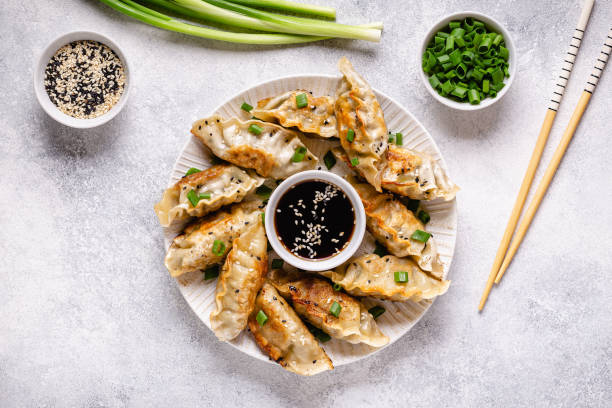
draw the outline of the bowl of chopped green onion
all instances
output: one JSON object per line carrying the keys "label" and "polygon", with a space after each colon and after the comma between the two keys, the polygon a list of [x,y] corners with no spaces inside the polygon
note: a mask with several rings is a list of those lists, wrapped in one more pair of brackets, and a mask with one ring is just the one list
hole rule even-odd
{"label": "bowl of chopped green onion", "polygon": [[422,60],[421,77],[426,87],[433,97],[445,105],[458,110],[477,110],[490,106],[499,100],[506,94],[512,83],[516,72],[516,51],[509,32],[496,20],[480,13],[468,11],[452,14],[441,19],[431,28],[425,37],[421,49]]}

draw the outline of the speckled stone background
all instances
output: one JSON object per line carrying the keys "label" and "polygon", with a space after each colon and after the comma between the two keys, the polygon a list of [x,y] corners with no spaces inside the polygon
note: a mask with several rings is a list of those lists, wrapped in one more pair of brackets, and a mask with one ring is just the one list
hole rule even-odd
{"label": "speckled stone background", "polygon": [[[578,1],[529,0],[485,1],[317,0],[337,7],[341,22],[385,21],[385,32],[381,44],[333,40],[313,45],[286,47],[259,47],[223,44],[163,31],[129,19],[95,1],[28,2],[13,0],[3,3],[0,16],[0,407],[208,407],[306,407],[407,406],[612,407],[612,213],[611,138],[612,73],[608,67],[526,240],[500,288],[494,291],[484,314],[477,313],[478,300],[541,123],[553,83],[579,12]],[[301,378],[245,355],[220,342],[191,311],[163,266],[163,236],[152,209],[167,181],[172,166],[193,121],[241,89],[278,76],[305,73],[336,74],[336,61],[346,54],[371,83],[406,106],[421,120],[437,141],[459,186],[459,236],[451,272],[452,286],[408,335],[375,356],[312,378]],[[480,113],[462,113],[447,109],[431,98],[418,77],[419,44],[426,30],[445,14],[468,9],[486,12],[506,24],[516,43],[520,60],[514,86],[500,103]],[[134,86],[127,107],[110,123],[94,130],[73,130],[57,124],[40,109],[32,89],[32,66],[42,48],[54,37],[73,29],[95,29],[119,41],[132,65]],[[547,162],[564,128],[612,21],[612,3],[598,0],[545,156]]]}

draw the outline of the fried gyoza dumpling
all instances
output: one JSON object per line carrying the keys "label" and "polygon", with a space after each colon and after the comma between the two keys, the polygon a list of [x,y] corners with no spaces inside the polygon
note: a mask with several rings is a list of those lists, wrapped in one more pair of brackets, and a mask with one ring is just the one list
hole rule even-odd
{"label": "fried gyoza dumpling", "polygon": [[[450,281],[436,279],[419,268],[415,262],[408,258],[399,258],[388,254],[382,258],[375,254],[367,254],[354,259],[333,271],[319,272],[324,276],[329,277],[333,282],[342,286],[346,292],[355,296],[370,296],[382,299],[397,301],[404,301],[411,300],[416,302],[426,299],[431,299],[445,293],[450,285]],[[397,282],[395,272],[406,273],[407,275],[400,275],[400,280],[407,280],[403,282]]]}
{"label": "fried gyoza dumpling", "polygon": [[446,173],[432,157],[427,154],[390,144],[386,154],[387,162],[382,172],[381,183],[383,188],[397,194],[418,200],[432,200],[438,198],[442,198],[447,201],[452,200],[459,189],[449,178]]}
{"label": "fried gyoza dumpling", "polygon": [[200,217],[216,210],[225,205],[240,202],[248,194],[252,192],[264,182],[264,178],[257,176],[253,171],[246,171],[230,164],[216,165],[202,171],[183,177],[175,184],[164,191],[162,199],[154,208],[162,226],[167,227],[175,220],[184,220],[190,217]]}
{"label": "fried gyoza dumpling", "polygon": [[248,318],[253,310],[256,296],[264,281],[267,270],[267,240],[264,227],[262,222],[255,222],[247,230],[234,240],[231,251],[229,252],[218,278],[215,295],[216,308],[210,315],[211,328],[220,341],[228,341],[233,339],[246,327]]}
{"label": "fried gyoza dumpling", "polygon": [[[205,217],[187,226],[182,234],[174,238],[165,258],[165,264],[171,276],[176,277],[185,273],[205,269],[210,266],[221,263],[227,251],[232,245],[233,240],[248,228],[250,223],[261,222],[261,201],[249,201],[234,205],[228,210],[221,210]],[[218,241],[216,246],[214,241]]]}
{"label": "fried gyoza dumpling", "polygon": [[339,69],[344,74],[337,92],[337,98],[335,106],[335,112],[338,123],[338,132],[341,144],[353,166],[377,191],[381,191],[380,177],[379,173],[384,161],[384,156],[388,146],[388,140],[387,129],[382,110],[371,87],[360,75],[356,73],[348,60],[343,57],[339,62]]}
{"label": "fried gyoza dumpling", "polygon": [[391,194],[377,193],[370,184],[357,180],[354,176],[350,176],[346,179],[353,185],[361,198],[366,214],[366,224],[369,232],[394,255],[400,257],[413,256],[421,268],[434,274],[439,277],[443,273],[443,268],[434,238],[430,236],[425,243],[411,238],[412,234],[417,230],[426,231],[423,223],[402,203]]}
{"label": "fried gyoza dumpling", "polygon": [[[373,317],[361,302],[342,292],[334,290],[331,284],[326,280],[302,273],[290,274],[282,270],[278,269],[270,272],[268,277],[270,282],[279,292],[282,296],[291,301],[295,311],[313,325],[324,331],[334,338],[344,340],[352,344],[363,343],[376,347],[380,347],[389,343],[389,338],[380,331]],[[330,313],[330,309],[334,301],[342,307],[337,317]]]}
{"label": "fried gyoza dumpling", "polygon": [[[314,97],[309,92],[302,90],[297,90],[284,93],[275,97],[268,98],[258,101],[257,107],[250,112],[254,116],[264,121],[278,123],[285,127],[296,127],[303,132],[315,134],[324,138],[337,137],[336,118],[334,112],[334,99],[328,96]],[[298,109],[298,98],[300,102],[306,101],[306,105]]]}
{"label": "fried gyoza dumpling", "polygon": [[332,362],[307,328],[294,311],[272,285],[266,282],[256,298],[255,307],[248,320],[248,326],[258,345],[269,357],[277,362],[286,369],[299,375],[313,375],[333,368]]}
{"label": "fried gyoza dumpling", "polygon": [[194,123],[191,132],[197,137],[218,157],[241,167],[254,169],[260,176],[282,179],[301,171],[314,169],[319,160],[309,151],[299,138],[298,132],[286,129],[278,125],[257,120],[250,120],[243,122],[236,118],[225,120],[220,115],[214,115],[208,118],[200,120]]}

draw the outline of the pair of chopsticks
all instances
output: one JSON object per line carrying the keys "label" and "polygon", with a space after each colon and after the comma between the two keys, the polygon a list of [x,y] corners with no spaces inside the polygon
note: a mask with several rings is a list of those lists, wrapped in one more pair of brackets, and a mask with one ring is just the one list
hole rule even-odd
{"label": "pair of chopsticks", "polygon": [[545,146],[554,120],[566,87],[594,4],[594,0],[586,0],[567,52],[546,113],[539,135],[504,234],[496,255],[487,283],[478,308],[480,312],[484,307],[494,282],[499,283],[517,251],[550,184],[572,138],[601,76],[612,50],[612,27],[608,33],[596,62],[560,142],[541,180],[511,243],[510,241],[516,228]]}

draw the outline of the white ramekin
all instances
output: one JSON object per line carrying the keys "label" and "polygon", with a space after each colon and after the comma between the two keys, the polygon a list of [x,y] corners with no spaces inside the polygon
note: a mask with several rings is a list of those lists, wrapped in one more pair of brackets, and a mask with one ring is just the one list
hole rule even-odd
{"label": "white ramekin", "polygon": [[[427,33],[424,37],[420,50],[418,61],[418,69],[422,80],[426,88],[429,92],[436,100],[445,105],[458,110],[467,111],[473,111],[482,109],[491,106],[500,100],[507,93],[511,86],[516,75],[516,66],[518,60],[514,43],[508,31],[496,20],[491,17],[477,12],[469,11],[464,11],[448,15],[437,22]],[[467,102],[463,103],[457,102],[439,95],[429,82],[427,75],[423,70],[422,65],[422,57],[426,50],[428,44],[438,31],[447,25],[450,21],[457,20],[464,20],[467,16],[481,21],[492,30],[502,34],[506,45],[509,51],[509,61],[508,59],[510,77],[504,80],[505,85],[495,98],[486,98],[477,105],[473,105]]]}
{"label": "white ramekin", "polygon": [[[119,113],[127,101],[131,85],[129,65],[124,53],[116,43],[106,36],[99,33],[88,31],[75,31],[63,35],[50,42],[40,55],[34,68],[34,87],[37,98],[41,106],[46,113],[58,122],[70,127],[77,128],[92,128],[103,124],[109,121]],[[95,118],[87,119],[75,118],[64,113],[57,108],[51,101],[44,87],[45,69],[49,61],[56,51],[64,45],[76,41],[82,41],[87,40],[96,41],[106,45],[114,51],[122,62],[125,74],[125,82],[123,92],[118,102],[107,112]]]}
{"label": "white ramekin", "polygon": [[[270,197],[265,212],[265,228],[268,239],[275,252],[286,262],[300,269],[311,271],[322,271],[331,269],[342,264],[348,260],[361,245],[365,231],[366,221],[364,208],[358,193],[346,180],[335,174],[322,170],[310,170],[295,174],[284,181],[276,188]],[[355,211],[355,228],[347,246],[335,256],[321,260],[309,260],[299,257],[288,251],[278,238],[275,227],[276,208],[280,199],[287,190],[297,184],[309,180],[321,180],[335,185],[347,195]]]}

